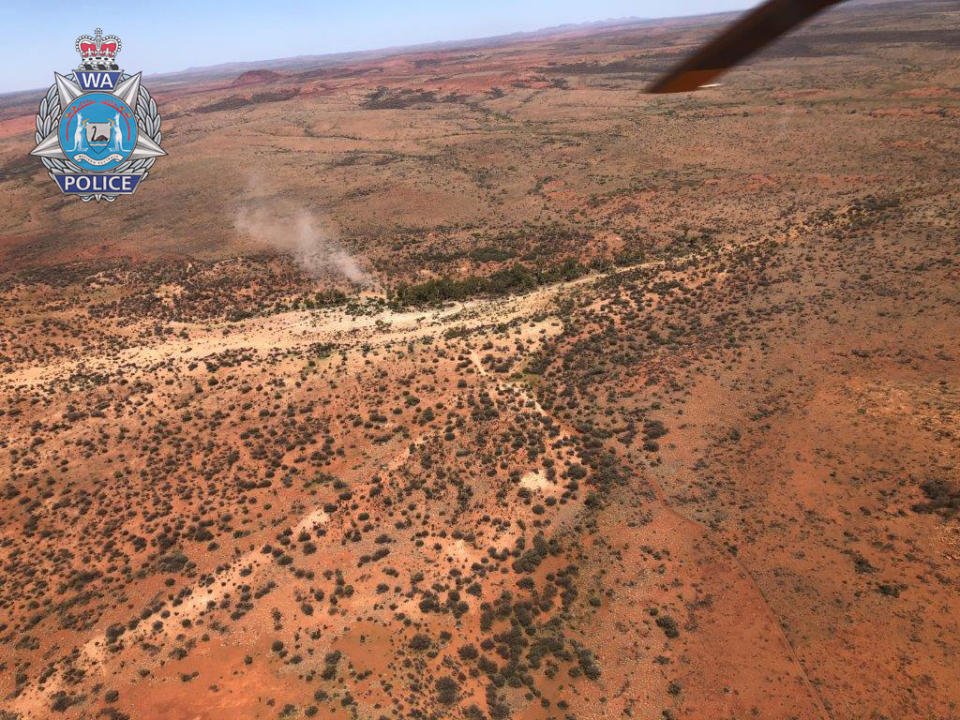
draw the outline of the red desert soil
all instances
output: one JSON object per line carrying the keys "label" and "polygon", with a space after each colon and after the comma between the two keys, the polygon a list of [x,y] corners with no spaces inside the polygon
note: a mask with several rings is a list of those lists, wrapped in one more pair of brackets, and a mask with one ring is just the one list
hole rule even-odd
{"label": "red desert soil", "polygon": [[38,92],[0,99],[0,719],[448,718],[881,719],[959,718],[960,584],[960,176],[960,61],[952,2],[919,2],[852,4],[833,11],[725,78],[723,86],[685,96],[648,97],[644,84],[730,17],[609,25],[423,50],[397,51],[153,78],[168,150],[135,196],[100,206],[62,197],[30,152]]}

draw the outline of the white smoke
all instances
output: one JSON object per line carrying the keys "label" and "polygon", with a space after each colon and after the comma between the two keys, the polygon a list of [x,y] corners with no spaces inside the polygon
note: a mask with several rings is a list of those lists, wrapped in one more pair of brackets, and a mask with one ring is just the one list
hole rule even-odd
{"label": "white smoke", "polygon": [[319,220],[311,213],[284,201],[252,201],[237,211],[234,224],[237,231],[284,254],[289,254],[307,272],[315,278],[330,274],[339,275],[358,285],[369,288],[373,283],[371,276],[361,268],[357,262],[338,241],[333,234],[324,230]]}

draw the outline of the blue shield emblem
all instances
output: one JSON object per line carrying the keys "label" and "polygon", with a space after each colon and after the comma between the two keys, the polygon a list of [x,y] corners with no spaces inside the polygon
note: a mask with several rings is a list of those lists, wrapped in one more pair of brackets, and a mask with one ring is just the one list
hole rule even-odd
{"label": "blue shield emblem", "polygon": [[59,123],[59,136],[61,147],[69,159],[83,169],[94,171],[109,171],[127,159],[136,145],[138,133],[135,116],[130,107],[118,97],[105,93],[94,92],[81,95],[65,108]]}

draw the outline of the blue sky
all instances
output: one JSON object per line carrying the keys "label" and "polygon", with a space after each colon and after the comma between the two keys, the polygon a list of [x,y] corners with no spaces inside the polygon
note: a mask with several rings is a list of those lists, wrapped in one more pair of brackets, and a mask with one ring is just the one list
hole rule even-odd
{"label": "blue sky", "polygon": [[649,18],[706,13],[748,7],[752,0],[548,0],[409,0],[400,3],[381,0],[314,1],[268,0],[213,3],[184,0],[137,2],[133,0],[44,0],[34,3],[22,0],[0,2],[0,20],[6,46],[0,92],[37,88],[52,83],[52,72],[72,70],[79,59],[73,48],[76,37],[102,27],[105,34],[118,34],[124,46],[119,57],[121,68],[148,74],[234,61],[262,60],[308,54],[320,54],[472,38],[538,29],[562,24],[628,17]]}

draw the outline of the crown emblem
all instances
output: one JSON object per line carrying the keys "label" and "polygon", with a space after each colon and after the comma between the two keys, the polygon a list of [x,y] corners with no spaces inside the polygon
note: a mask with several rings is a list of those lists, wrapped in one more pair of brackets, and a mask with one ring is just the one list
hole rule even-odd
{"label": "crown emblem", "polygon": [[77,38],[75,48],[82,58],[78,70],[119,70],[115,61],[116,57],[122,46],[120,39],[114,35],[103,36],[101,28],[96,28],[94,36],[84,35]]}

